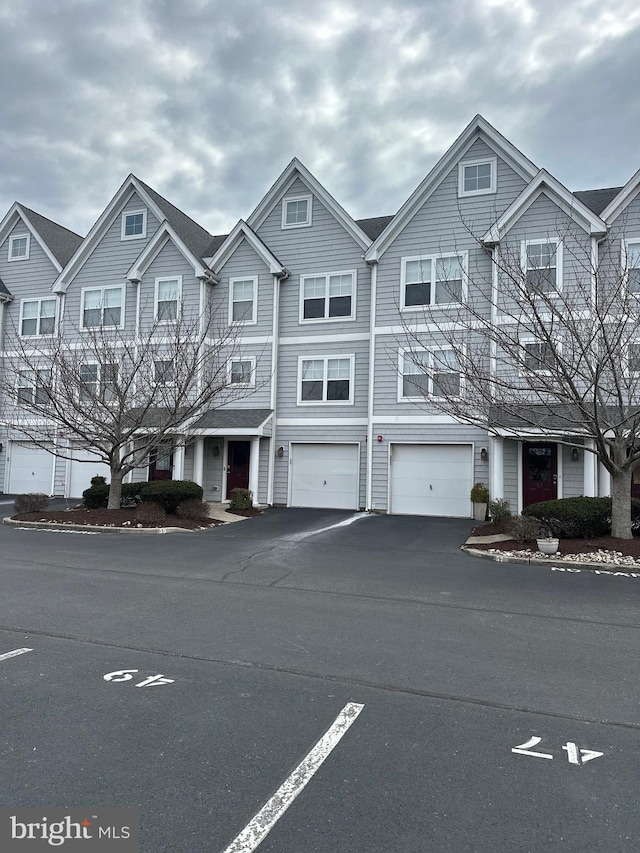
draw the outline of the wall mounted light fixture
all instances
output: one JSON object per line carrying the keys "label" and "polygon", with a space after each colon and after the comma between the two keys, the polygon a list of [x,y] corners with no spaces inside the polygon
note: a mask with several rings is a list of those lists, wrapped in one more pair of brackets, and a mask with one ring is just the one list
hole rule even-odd
{"label": "wall mounted light fixture", "polygon": [[282,458],[284,454],[284,448],[283,446],[279,446],[277,450],[277,454],[278,458]]}
{"label": "wall mounted light fixture", "polygon": [[481,447],[480,455],[481,461],[485,462],[488,461],[489,456],[487,448],[483,447],[482,449]]}
{"label": "wall mounted light fixture", "polygon": [[213,455],[217,457],[220,453],[220,449],[219,445],[214,445],[213,450]]}
{"label": "wall mounted light fixture", "polygon": [[580,457],[579,450],[576,446],[572,450],[571,455],[572,461],[576,462],[578,461]]}

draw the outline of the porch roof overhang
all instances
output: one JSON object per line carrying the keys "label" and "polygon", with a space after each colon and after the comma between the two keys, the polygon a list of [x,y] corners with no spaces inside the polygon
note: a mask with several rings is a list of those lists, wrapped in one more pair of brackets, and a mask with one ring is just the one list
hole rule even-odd
{"label": "porch roof overhang", "polygon": [[[565,439],[584,438],[593,437],[593,432],[588,426],[589,414],[576,405],[564,404],[534,405],[524,405],[516,411],[495,406],[490,409],[488,415],[488,427],[490,432],[497,436],[517,438],[550,438],[554,436]],[[597,412],[601,433],[612,436],[614,428],[637,429],[640,422],[640,407],[629,409],[625,422],[621,423],[621,412],[614,407],[609,408],[604,406]]]}
{"label": "porch roof overhang", "polygon": [[265,428],[273,416],[273,411],[269,409],[248,409],[219,408],[212,409],[190,424],[186,432],[192,435],[205,436],[261,436],[265,434]]}

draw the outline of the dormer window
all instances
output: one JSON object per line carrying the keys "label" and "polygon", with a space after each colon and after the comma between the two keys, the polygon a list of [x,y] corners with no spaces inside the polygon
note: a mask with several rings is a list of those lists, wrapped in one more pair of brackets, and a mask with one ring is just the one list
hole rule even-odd
{"label": "dormer window", "polygon": [[24,235],[17,235],[10,237],[8,259],[10,261],[25,260],[29,258],[30,246],[30,235],[26,234]]}
{"label": "dormer window", "polygon": [[146,238],[147,214],[147,210],[139,210],[137,211],[126,212],[122,214],[121,240],[128,240]]}
{"label": "dormer window", "polygon": [[311,225],[312,203],[312,195],[301,196],[290,197],[283,199],[282,218],[282,229],[306,227]]}
{"label": "dormer window", "polygon": [[491,157],[481,159],[465,161],[459,164],[458,179],[458,196],[462,197],[482,195],[495,193],[497,188],[497,158]]}

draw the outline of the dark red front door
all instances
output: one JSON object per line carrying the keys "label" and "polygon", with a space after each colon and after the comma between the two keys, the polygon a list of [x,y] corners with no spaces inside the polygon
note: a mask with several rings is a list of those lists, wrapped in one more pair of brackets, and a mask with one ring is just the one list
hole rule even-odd
{"label": "dark red front door", "polygon": [[168,479],[172,479],[172,471],[173,459],[170,445],[161,445],[150,452],[149,477],[149,481]]}
{"label": "dark red front door", "polygon": [[553,443],[523,443],[523,506],[548,500],[553,500],[557,498],[557,445]]}
{"label": "dark red front door", "polygon": [[229,441],[228,445],[227,468],[227,496],[229,499],[232,489],[237,488],[243,488],[247,489],[249,485],[249,473],[250,441]]}

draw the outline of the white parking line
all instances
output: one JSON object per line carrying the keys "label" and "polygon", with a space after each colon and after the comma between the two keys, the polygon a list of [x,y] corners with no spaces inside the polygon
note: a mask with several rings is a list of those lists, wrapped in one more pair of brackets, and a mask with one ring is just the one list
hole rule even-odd
{"label": "white parking line", "polygon": [[297,541],[326,532],[330,530],[350,525],[360,519],[373,517],[371,513],[367,513],[361,512],[349,517],[348,518],[336,523],[322,528],[289,535],[283,537],[284,539],[292,541]]}
{"label": "white parking line", "polygon": [[21,649],[17,649],[0,655],[0,661],[1,661],[27,653],[34,650],[30,648],[23,648]]}
{"label": "white parking line", "polygon": [[226,849],[223,853],[252,853],[259,845],[298,795],[310,780],[361,712],[364,704],[348,703],[342,710],[330,728],[265,805]]}

